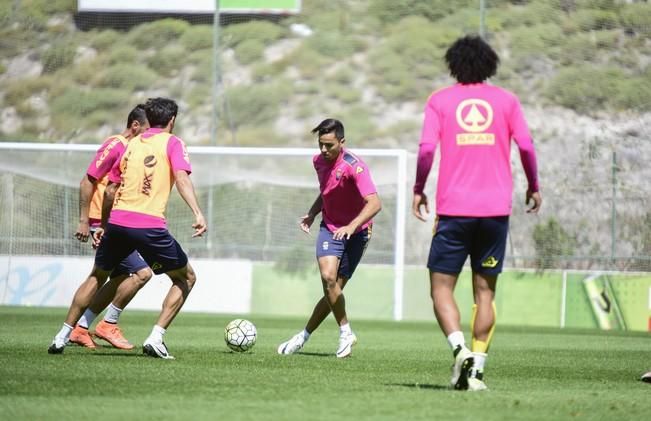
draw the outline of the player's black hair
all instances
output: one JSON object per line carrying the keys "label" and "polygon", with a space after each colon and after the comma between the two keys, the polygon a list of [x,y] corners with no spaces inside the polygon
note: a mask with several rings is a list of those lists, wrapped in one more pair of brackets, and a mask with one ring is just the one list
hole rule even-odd
{"label": "player's black hair", "polygon": [[147,119],[149,122],[151,128],[162,128],[167,126],[171,119],[177,115],[178,110],[178,106],[175,101],[167,98],[158,97],[148,99],[144,105]]}
{"label": "player's black hair", "polygon": [[499,57],[489,44],[479,36],[467,35],[467,36],[457,39],[447,51],[445,55],[445,60],[452,76],[461,84],[470,84],[483,82],[495,74],[499,63]]}
{"label": "player's black hair", "polygon": [[338,140],[342,140],[344,137],[344,127],[342,122],[336,119],[329,118],[324,120],[311,130],[311,133],[317,134],[319,137],[325,134],[334,132],[335,136]]}
{"label": "player's black hair", "polygon": [[130,128],[133,122],[134,121],[138,121],[143,126],[147,121],[146,113],[144,104],[137,104],[133,109],[128,115],[127,124],[127,128]]}

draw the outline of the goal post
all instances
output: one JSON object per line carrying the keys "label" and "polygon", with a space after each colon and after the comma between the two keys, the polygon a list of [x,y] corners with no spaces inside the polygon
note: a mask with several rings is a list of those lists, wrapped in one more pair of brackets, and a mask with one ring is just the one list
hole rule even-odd
{"label": "goal post", "polygon": [[[202,207],[208,221],[209,231],[203,241],[191,240],[188,230],[192,216],[178,195],[172,195],[167,211],[169,229],[193,258],[218,259],[241,259],[256,262],[282,263],[292,270],[315,266],[313,262],[314,237],[302,236],[297,227],[298,218],[307,210],[318,193],[318,182],[310,159],[319,151],[315,148],[290,148],[189,146],[189,152],[193,168],[192,178]],[[0,256],[5,256],[9,266],[12,256],[90,256],[93,251],[79,245],[72,237],[78,213],[78,185],[98,145],[92,144],[63,144],[0,142],[0,174],[5,182],[0,189],[0,196],[7,199],[0,209]],[[375,236],[362,262],[361,271],[365,264],[392,266],[393,277],[391,314],[394,320],[402,320],[405,259],[405,228],[407,204],[407,176],[408,152],[401,149],[350,149],[368,164],[383,204],[383,210],[375,219]],[[0,267],[0,277],[6,268]]]}

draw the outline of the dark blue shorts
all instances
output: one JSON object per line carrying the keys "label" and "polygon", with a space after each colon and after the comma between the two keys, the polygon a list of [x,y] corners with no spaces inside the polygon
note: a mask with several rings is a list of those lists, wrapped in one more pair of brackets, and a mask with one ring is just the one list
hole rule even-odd
{"label": "dark blue shorts", "polygon": [[470,256],[472,271],[489,275],[501,274],[505,253],[509,222],[509,216],[489,217],[462,217],[438,216],[432,241],[427,265],[430,271],[451,274],[456,274],[460,273],[467,257]]}
{"label": "dark blue shorts", "polygon": [[[136,250],[130,254],[116,266],[110,276],[112,278],[117,277],[123,275],[130,275],[135,273],[143,269],[148,267],[147,263],[144,260],[140,254]],[[92,236],[97,228],[98,227],[93,225],[90,230]]]}
{"label": "dark blue shorts", "polygon": [[334,240],[332,232],[328,230],[326,226],[322,223],[316,243],[316,255],[317,259],[324,256],[336,256],[340,259],[338,275],[350,280],[362,257],[371,237],[372,227],[370,226],[359,232],[354,234],[348,239]]}
{"label": "dark blue shorts", "polygon": [[137,251],[134,251],[119,263],[114,269],[110,276],[112,278],[122,275],[127,275],[134,274],[140,270],[148,267],[148,265],[142,257]]}
{"label": "dark blue shorts", "polygon": [[112,224],[108,224],[95,257],[95,265],[104,270],[111,270],[115,268],[128,256],[136,250],[155,274],[160,274],[184,267],[188,261],[187,256],[178,243],[165,228],[130,228]]}

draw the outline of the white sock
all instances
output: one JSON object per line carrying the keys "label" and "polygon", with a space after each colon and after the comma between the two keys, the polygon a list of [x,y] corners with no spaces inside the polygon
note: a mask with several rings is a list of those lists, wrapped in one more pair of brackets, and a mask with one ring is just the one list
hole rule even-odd
{"label": "white sock", "polygon": [[104,319],[104,321],[109,322],[107,323],[117,324],[121,313],[123,310],[117,307],[112,303],[108,306]]}
{"label": "white sock", "polygon": [[472,368],[480,372],[483,372],[487,355],[486,353],[473,352],[474,361],[473,366]]}
{"label": "white sock", "polygon": [[311,334],[305,329],[302,332],[304,342],[305,340],[306,342],[309,338]]}
{"label": "white sock", "polygon": [[54,337],[62,339],[65,343],[69,340],[70,334],[73,329],[73,327],[65,323],[64,323],[61,329],[57,334],[57,335]]}
{"label": "white sock", "polygon": [[349,323],[348,322],[340,326],[340,336],[348,335],[352,334],[352,330]]}
{"label": "white sock", "polygon": [[163,340],[163,335],[164,335],[166,331],[167,330],[157,325],[155,325],[152,330],[150,334],[148,339],[154,342],[162,342]]}
{"label": "white sock", "polygon": [[462,331],[456,331],[454,332],[453,332],[447,336],[447,340],[450,346],[453,351],[459,346],[465,347],[465,339]]}
{"label": "white sock", "polygon": [[98,315],[89,309],[86,309],[86,310],[81,317],[78,322],[78,325],[84,328],[88,329],[96,317]]}

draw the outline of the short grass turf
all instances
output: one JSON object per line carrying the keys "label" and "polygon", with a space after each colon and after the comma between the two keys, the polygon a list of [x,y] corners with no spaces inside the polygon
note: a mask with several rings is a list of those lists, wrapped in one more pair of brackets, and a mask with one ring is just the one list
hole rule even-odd
{"label": "short grass turf", "polygon": [[239,354],[228,351],[223,342],[223,328],[234,316],[180,313],[164,339],[177,359],[171,362],[142,356],[140,345],[156,319],[156,313],[126,311],[120,320],[127,337],[138,345],[134,351],[122,351],[103,346],[93,351],[69,345],[63,355],[48,355],[46,349],[65,317],[65,309],[0,307],[0,420],[86,418],[192,420],[198,419],[265,420],[399,419],[403,420],[436,419],[475,420],[648,419],[651,409],[651,385],[638,381],[641,373],[651,368],[651,337],[645,333],[608,333],[593,331],[498,327],[487,364],[486,381],[491,390],[484,393],[457,392],[446,389],[452,356],[435,322],[402,323],[352,320],[359,341],[351,358],[339,360],[334,357],[339,332],[331,318],[314,334],[300,355],[277,356],[276,346],[301,328],[305,320],[247,316],[258,328],[258,342],[251,352]]}

